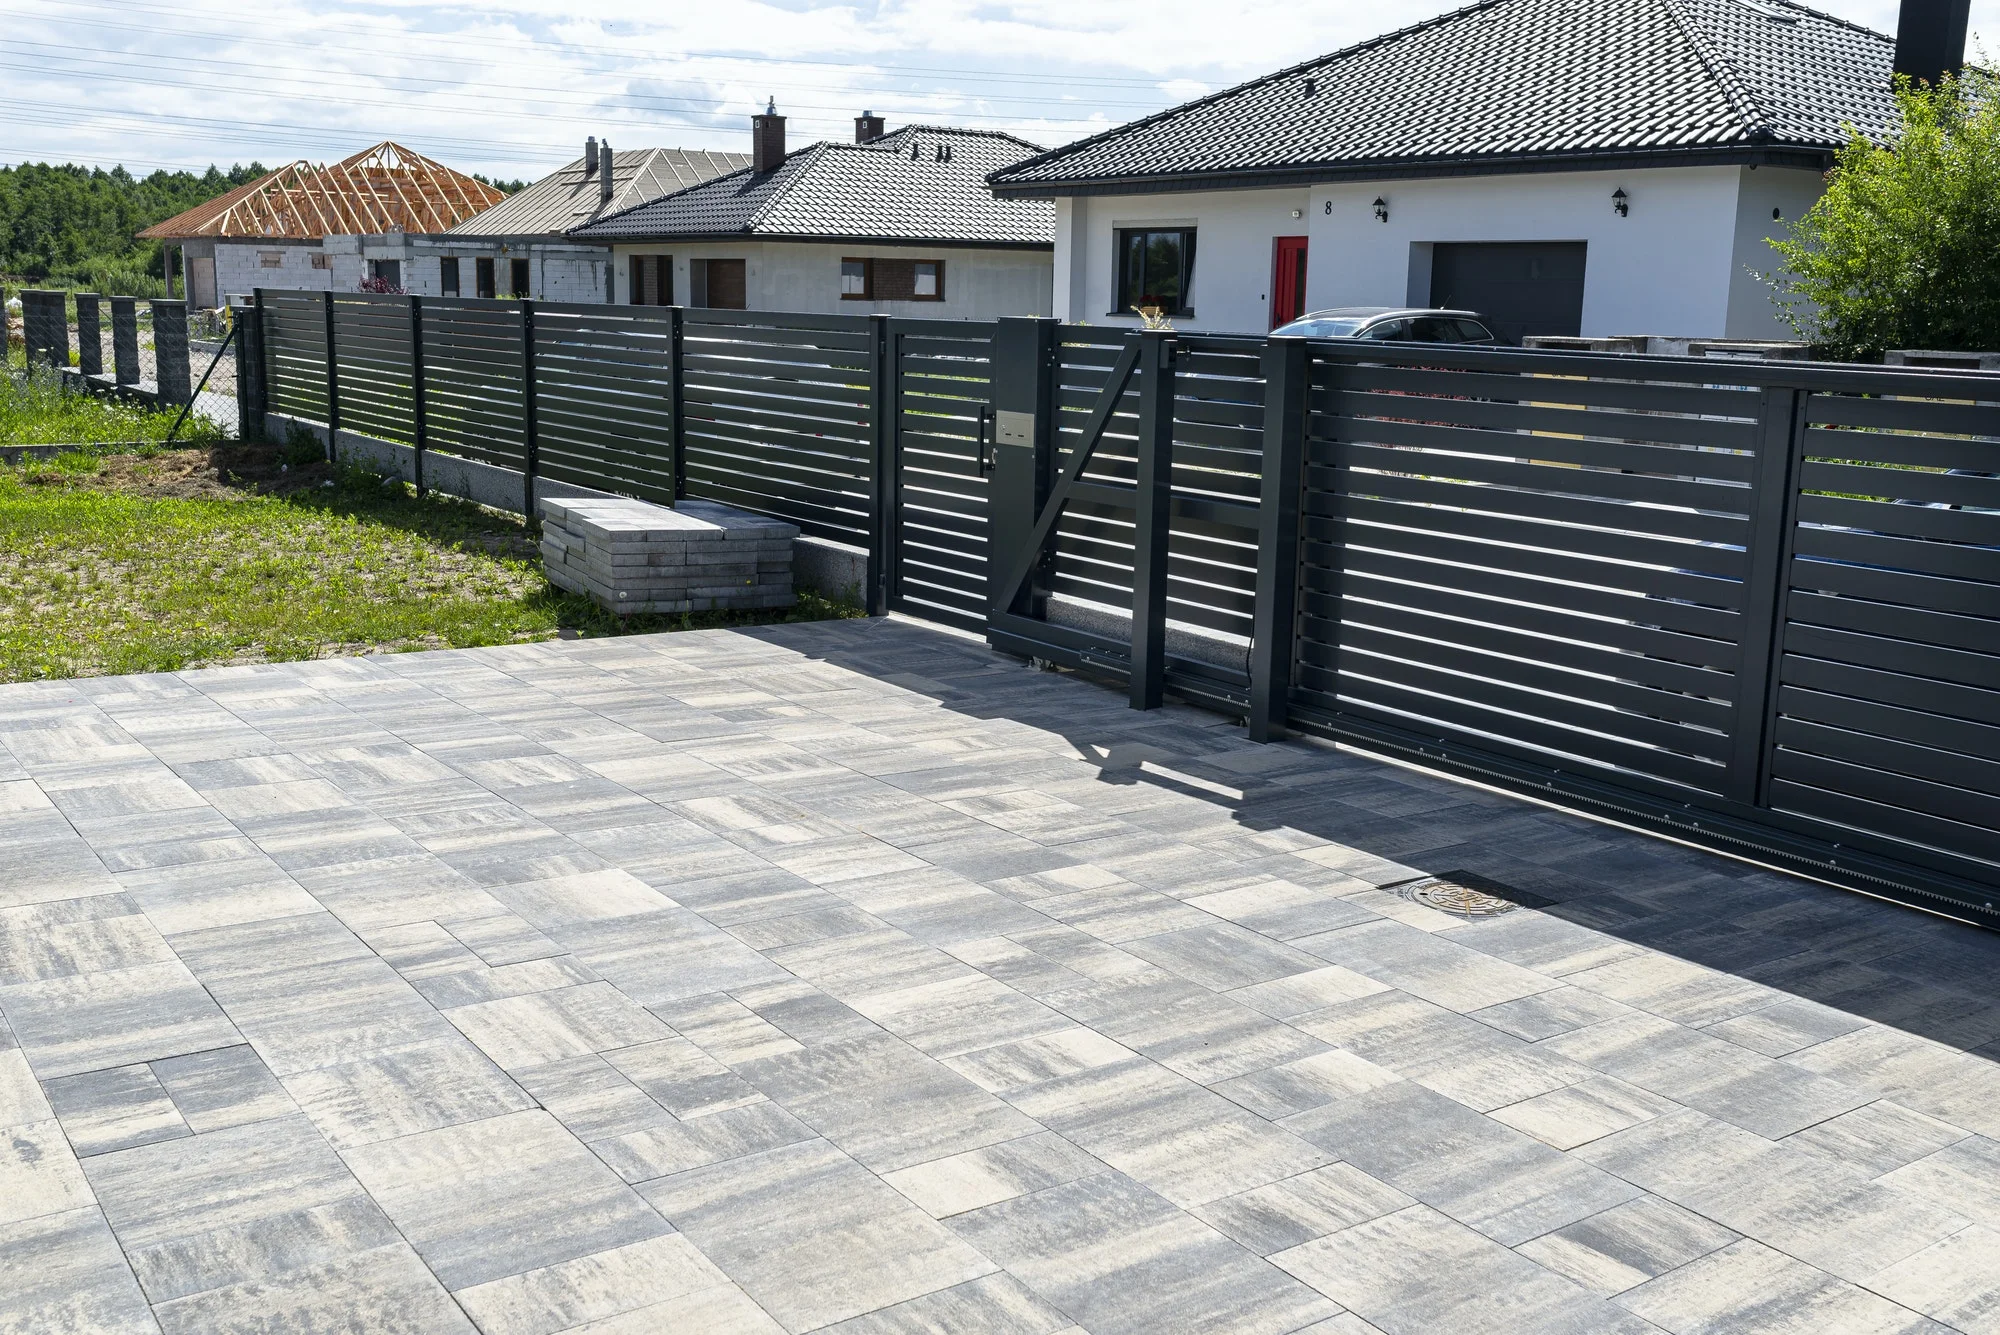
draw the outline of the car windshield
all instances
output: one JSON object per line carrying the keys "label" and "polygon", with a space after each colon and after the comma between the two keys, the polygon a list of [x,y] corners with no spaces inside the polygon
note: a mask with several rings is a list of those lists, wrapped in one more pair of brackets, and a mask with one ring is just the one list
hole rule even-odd
{"label": "car windshield", "polygon": [[1273,331],[1277,335],[1308,337],[1349,337],[1356,333],[1373,317],[1365,316],[1348,317],[1311,317],[1290,322]]}

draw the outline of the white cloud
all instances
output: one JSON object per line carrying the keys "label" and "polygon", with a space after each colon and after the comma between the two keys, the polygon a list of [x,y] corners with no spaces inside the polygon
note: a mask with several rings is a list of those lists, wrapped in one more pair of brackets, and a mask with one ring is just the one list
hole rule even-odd
{"label": "white cloud", "polygon": [[[239,0],[0,0],[0,118],[7,157],[134,167],[337,157],[391,137],[463,169],[530,177],[576,155],[586,133],[606,134],[621,146],[747,147],[747,115],[773,95],[790,118],[794,142],[850,134],[852,116],[867,107],[897,123],[922,118],[1007,129],[1044,143],[1062,142],[1444,11],[1454,0],[1385,0],[1301,6],[1294,0],[1015,0],[880,0],[874,4],[765,0],[498,0],[444,4],[404,0],[260,0],[253,11]],[[1897,0],[1832,0],[1829,11],[1886,31],[1894,28]],[[1974,0],[1974,26],[2000,40],[2000,0]]]}

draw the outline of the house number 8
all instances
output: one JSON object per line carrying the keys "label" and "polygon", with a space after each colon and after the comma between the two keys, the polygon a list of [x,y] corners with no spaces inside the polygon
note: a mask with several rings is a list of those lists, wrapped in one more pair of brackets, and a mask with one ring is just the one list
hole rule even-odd
{"label": "house number 8", "polygon": [[1333,212],[1332,201],[1328,200],[1323,205],[1323,211],[1326,216],[1331,216]]}

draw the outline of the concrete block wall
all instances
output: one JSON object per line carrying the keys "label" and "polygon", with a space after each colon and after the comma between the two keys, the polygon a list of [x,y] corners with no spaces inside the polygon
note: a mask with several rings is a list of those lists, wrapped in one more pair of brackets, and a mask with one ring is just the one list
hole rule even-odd
{"label": "concrete block wall", "polygon": [[[318,243],[246,242],[218,242],[215,247],[216,280],[221,296],[249,295],[259,288],[317,291],[333,290],[333,272],[329,269],[312,267],[312,257],[322,253]],[[265,267],[260,257],[275,254],[279,259],[278,267]]]}

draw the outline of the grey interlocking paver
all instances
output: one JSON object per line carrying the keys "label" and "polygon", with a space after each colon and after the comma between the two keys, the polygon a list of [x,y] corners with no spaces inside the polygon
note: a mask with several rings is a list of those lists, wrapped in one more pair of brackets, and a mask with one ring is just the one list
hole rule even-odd
{"label": "grey interlocking paver", "polygon": [[789,1331],[806,1331],[975,1279],[999,1267],[833,1146],[817,1138],[668,1178],[644,1188],[646,1197],[684,1234]]}
{"label": "grey interlocking paver", "polygon": [[[1178,708],[1134,714],[1118,695],[911,624],[883,619],[0,687],[0,1268],[0,1330],[643,1332],[1377,1332],[1999,1330],[2000,1016],[1993,937],[1328,748],[1250,745],[1227,720]],[[1548,906],[1472,921],[1407,899],[1402,882],[1463,867],[1546,899]]]}

